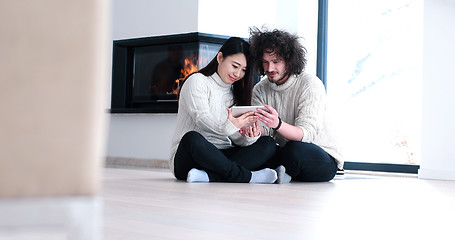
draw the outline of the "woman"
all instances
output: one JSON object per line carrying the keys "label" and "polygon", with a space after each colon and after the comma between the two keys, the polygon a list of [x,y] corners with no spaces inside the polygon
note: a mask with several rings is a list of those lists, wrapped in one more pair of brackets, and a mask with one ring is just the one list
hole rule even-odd
{"label": "woman", "polygon": [[[177,179],[184,180],[188,182],[239,182],[262,183],[274,183],[277,178],[276,172],[271,169],[257,169],[272,157],[276,149],[276,142],[271,137],[261,137],[256,123],[257,117],[250,112],[234,118],[229,108],[235,105],[250,105],[251,101],[253,82],[249,49],[249,44],[241,38],[232,37],[225,42],[217,54],[207,66],[198,72],[191,75],[185,80],[180,92],[176,129],[173,137],[171,149],[170,168]],[[241,127],[253,123],[250,127],[243,128]]]}

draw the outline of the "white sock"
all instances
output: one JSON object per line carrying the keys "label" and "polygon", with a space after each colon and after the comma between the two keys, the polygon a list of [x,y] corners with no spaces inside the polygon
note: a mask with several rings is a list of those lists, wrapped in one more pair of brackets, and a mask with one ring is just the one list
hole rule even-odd
{"label": "white sock", "polygon": [[274,183],[277,179],[277,174],[275,170],[267,168],[257,171],[252,171],[252,175],[249,183]]}
{"label": "white sock", "polygon": [[202,170],[199,170],[195,168],[192,168],[188,173],[187,178],[187,182],[191,183],[194,182],[209,182],[209,178],[206,172]]}
{"label": "white sock", "polygon": [[277,172],[277,178],[278,176],[277,183],[280,184],[290,183],[292,177],[285,172],[286,170],[284,166],[280,165],[279,167],[274,170]]}

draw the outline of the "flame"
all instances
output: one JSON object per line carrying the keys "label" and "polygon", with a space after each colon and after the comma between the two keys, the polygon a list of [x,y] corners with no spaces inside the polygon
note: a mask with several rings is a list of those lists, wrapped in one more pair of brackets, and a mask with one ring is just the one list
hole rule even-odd
{"label": "flame", "polygon": [[179,93],[181,85],[182,85],[185,78],[192,73],[198,71],[199,60],[198,60],[196,55],[194,54],[184,59],[184,65],[182,69],[180,71],[180,75],[178,79],[176,79],[174,84],[172,93],[167,93],[169,94],[173,94],[177,95]]}
{"label": "flame", "polygon": [[190,74],[194,72],[198,71],[198,64],[199,62],[196,56],[195,55],[191,55],[191,56],[184,59],[184,66],[181,70],[180,78],[184,79],[185,78]]}

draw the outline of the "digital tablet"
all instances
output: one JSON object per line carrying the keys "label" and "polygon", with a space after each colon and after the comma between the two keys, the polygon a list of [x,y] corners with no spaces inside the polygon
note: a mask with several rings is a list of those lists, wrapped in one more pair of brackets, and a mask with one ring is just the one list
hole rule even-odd
{"label": "digital tablet", "polygon": [[232,115],[235,117],[237,117],[247,112],[248,112],[252,111],[257,112],[257,109],[260,108],[266,111],[268,111],[268,109],[263,106],[233,106],[232,108],[231,106]]}
{"label": "digital tablet", "polygon": [[[268,109],[263,106],[232,106],[231,109],[232,115],[235,117],[237,117],[247,112],[253,111],[254,112],[258,112],[257,110],[258,108],[268,111]],[[258,126],[265,126],[265,124],[260,121],[258,121]],[[249,124],[245,126],[248,126],[252,124]]]}

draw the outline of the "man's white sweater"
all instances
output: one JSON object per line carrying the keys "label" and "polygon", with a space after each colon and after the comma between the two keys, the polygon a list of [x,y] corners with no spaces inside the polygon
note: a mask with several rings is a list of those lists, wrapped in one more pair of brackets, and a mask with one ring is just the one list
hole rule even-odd
{"label": "man's white sweater", "polygon": [[193,131],[198,132],[219,149],[225,149],[233,146],[233,143],[240,146],[248,146],[255,142],[258,138],[243,137],[238,131],[239,129],[232,124],[228,119],[228,114],[227,109],[233,104],[233,96],[232,85],[223,82],[216,72],[211,76],[207,77],[199,73],[197,73],[190,76],[184,83],[180,93],[176,126],[171,145],[171,154],[169,162],[170,169],[174,174],[174,157],[181,139],[186,132]]}
{"label": "man's white sweater", "polygon": [[[338,146],[334,130],[331,125],[328,113],[326,95],[324,86],[321,80],[315,76],[306,73],[302,73],[298,75],[292,75],[283,85],[277,85],[268,81],[266,76],[254,87],[252,105],[262,105],[267,104],[276,109],[280,118],[287,123],[301,128],[303,132],[302,142],[314,143],[323,149],[337,161],[338,168],[343,168],[343,159]],[[283,146],[288,140],[275,131],[266,127],[266,135],[273,136],[279,145]]]}

